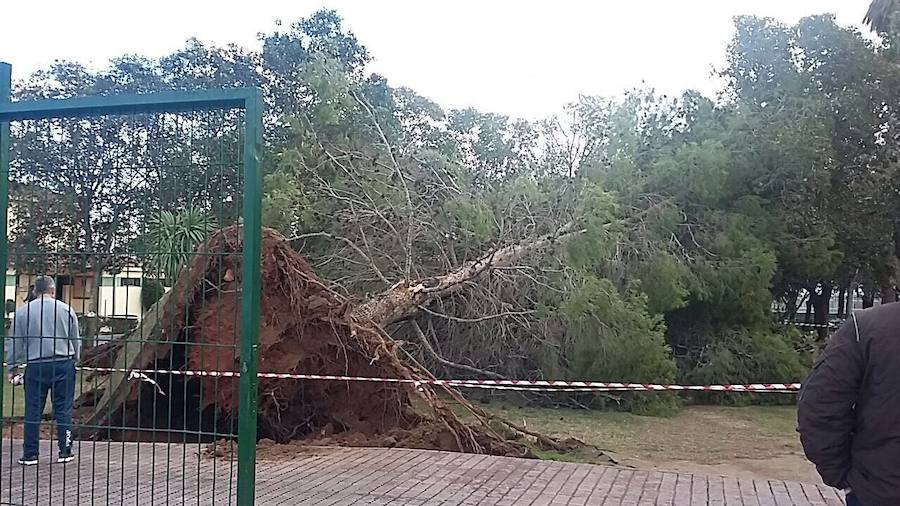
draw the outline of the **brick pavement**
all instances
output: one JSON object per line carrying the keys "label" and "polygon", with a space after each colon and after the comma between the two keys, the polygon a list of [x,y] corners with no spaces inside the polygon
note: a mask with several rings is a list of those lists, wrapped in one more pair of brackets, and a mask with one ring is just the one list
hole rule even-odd
{"label": "brick pavement", "polygon": [[[257,504],[338,506],[345,505],[580,505],[673,505],[841,505],[835,491],[816,485],[653,472],[578,464],[399,449],[312,448],[287,460],[259,460],[257,468]],[[47,504],[234,504],[236,466],[230,459],[201,457],[198,444],[129,443],[82,442],[76,463],[66,465],[50,464],[48,458],[32,469],[10,466],[10,440],[5,440],[0,453],[0,503],[20,505]],[[14,457],[21,447],[16,441]]]}

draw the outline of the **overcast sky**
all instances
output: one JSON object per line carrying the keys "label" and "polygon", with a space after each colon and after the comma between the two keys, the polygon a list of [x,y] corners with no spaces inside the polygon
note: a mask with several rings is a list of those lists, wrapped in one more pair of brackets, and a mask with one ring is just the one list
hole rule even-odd
{"label": "overcast sky", "polygon": [[718,85],[711,77],[712,66],[722,66],[734,15],[747,14],[775,17],[789,23],[809,14],[834,12],[839,23],[859,25],[870,0],[545,0],[541,1],[459,0],[251,0],[163,0],[132,2],[117,0],[16,0],[1,3],[0,60],[12,63],[16,80],[56,59],[70,59],[101,68],[111,58],[127,52],[158,57],[177,49],[192,35],[209,43],[236,43],[255,48],[257,33],[271,31],[277,18],[287,23],[323,7],[335,8],[376,58],[370,69],[385,75],[392,84],[408,86],[448,108],[473,106],[482,110],[532,118],[553,114],[580,94],[612,95],[643,83],[669,93],[692,87],[711,94]]}

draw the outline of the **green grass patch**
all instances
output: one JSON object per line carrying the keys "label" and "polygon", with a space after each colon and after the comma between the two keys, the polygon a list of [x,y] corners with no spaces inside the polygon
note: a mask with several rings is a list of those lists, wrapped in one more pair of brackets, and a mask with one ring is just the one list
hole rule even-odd
{"label": "green grass patch", "polygon": [[[800,451],[795,428],[796,412],[793,406],[760,406],[738,407],[712,406],[688,406],[672,416],[660,417],[643,416],[625,412],[560,408],[523,407],[502,403],[491,403],[480,407],[534,431],[562,439],[572,437],[619,457],[657,462],[682,461],[701,463],[727,462],[735,458],[761,458]],[[536,454],[547,460],[602,463],[602,459],[595,451],[588,449],[584,451],[566,452],[536,450]],[[461,406],[454,406],[456,412],[464,419],[472,419]]]}
{"label": "green grass patch", "polygon": [[[4,369],[0,381],[2,383],[3,395],[2,418],[24,418],[25,396],[24,387],[20,385],[16,386],[11,385],[7,379],[7,374]],[[92,386],[90,383],[82,385],[81,371],[77,371],[76,375],[75,398],[77,399],[83,388],[88,390]],[[52,403],[51,399],[52,393],[48,393],[48,398],[45,407],[44,413],[48,414],[52,412]]]}
{"label": "green grass patch", "polygon": [[22,386],[14,386],[9,383],[7,379],[7,373],[3,369],[2,378],[3,397],[2,418],[19,417],[24,416],[24,407],[25,401],[24,390]]}

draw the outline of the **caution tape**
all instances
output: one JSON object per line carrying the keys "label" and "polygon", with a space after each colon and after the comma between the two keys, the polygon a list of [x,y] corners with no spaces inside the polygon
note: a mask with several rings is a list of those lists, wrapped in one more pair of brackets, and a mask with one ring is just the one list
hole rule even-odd
{"label": "caution tape", "polygon": [[[278,379],[408,384],[416,386],[425,385],[445,386],[450,387],[526,391],[588,392],[593,391],[692,391],[707,392],[760,392],[793,393],[801,389],[801,383],[766,383],[744,384],[688,385],[583,381],[551,380],[486,380],[463,379],[418,379],[302,374],[274,373],[261,372],[256,375],[260,378]],[[230,371],[189,371],[146,369],[131,370],[115,368],[79,367],[80,370],[107,373],[125,373],[136,379],[150,378],[146,375],[156,374],[180,375],[184,376],[236,378],[241,376],[240,372]]]}
{"label": "caution tape", "polygon": [[834,322],[822,324],[815,323],[793,322],[784,322],[787,324],[792,325],[796,327],[807,328],[822,328],[835,329],[840,327],[841,323]]}

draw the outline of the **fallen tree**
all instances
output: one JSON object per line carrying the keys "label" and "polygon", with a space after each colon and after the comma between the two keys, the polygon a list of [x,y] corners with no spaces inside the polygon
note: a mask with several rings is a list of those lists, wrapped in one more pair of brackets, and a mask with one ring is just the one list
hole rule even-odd
{"label": "fallen tree", "polygon": [[354,318],[370,320],[383,328],[390,324],[410,317],[418,313],[421,307],[436,299],[449,296],[463,289],[466,282],[474,280],[493,269],[511,266],[529,254],[548,246],[559,240],[579,232],[571,222],[560,228],[552,234],[499,248],[475,260],[469,262],[445,274],[411,282],[406,281],[396,284],[388,290],[363,303],[353,310]]}
{"label": "fallen tree", "polygon": [[[110,426],[141,430],[207,433],[234,433],[238,396],[237,378],[156,373],[141,378],[125,371],[142,370],[239,371],[239,325],[242,234],[239,226],[216,231],[202,244],[169,293],[147,312],[141,326],[122,340],[97,348],[83,358],[84,365],[115,370],[103,377],[103,385],[82,395],[78,401],[81,438],[132,437],[129,430],[112,430]],[[325,286],[283,236],[269,229],[263,231],[259,348],[259,369],[264,372],[397,378],[414,381],[431,378],[384,330],[385,326],[413,315],[421,305],[462,289],[463,283],[499,266],[510,265],[535,249],[544,247],[572,232],[571,225],[554,234],[501,248],[442,276],[397,285],[359,306]],[[531,435],[543,447],[565,449],[569,445],[525,430],[474,407],[451,388],[445,392],[471,414],[474,423],[465,423],[451,411],[430,386],[418,383],[347,382],[260,378],[258,394],[259,436],[281,442],[303,438],[326,438],[330,441],[355,441],[351,434],[392,445],[521,456],[532,455],[520,438]]]}

